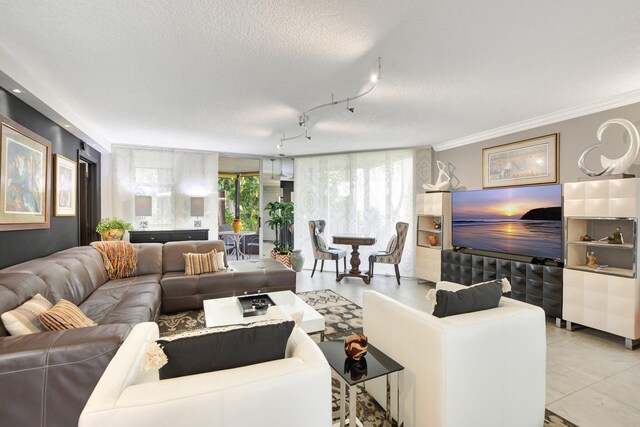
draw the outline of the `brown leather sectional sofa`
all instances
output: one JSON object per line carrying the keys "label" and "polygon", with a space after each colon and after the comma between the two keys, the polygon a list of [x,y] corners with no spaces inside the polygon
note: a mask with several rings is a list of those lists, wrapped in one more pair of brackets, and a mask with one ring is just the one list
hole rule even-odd
{"label": "brown leather sectional sofa", "polygon": [[0,425],[33,426],[75,426],[80,413],[102,373],[135,323],[157,320],[160,313],[201,308],[205,299],[229,296],[245,292],[291,290],[295,292],[295,272],[273,260],[231,262],[226,271],[196,276],[184,276],[183,252],[207,252],[213,249],[224,251],[224,243],[219,241],[180,242],[135,244],[138,258],[137,268],[131,278],[109,280],[99,253],[90,246],[76,247],[0,270],[0,313],[13,309],[39,293],[53,303],[63,298],[79,306],[98,326],[94,327],[10,337],[0,321]]}

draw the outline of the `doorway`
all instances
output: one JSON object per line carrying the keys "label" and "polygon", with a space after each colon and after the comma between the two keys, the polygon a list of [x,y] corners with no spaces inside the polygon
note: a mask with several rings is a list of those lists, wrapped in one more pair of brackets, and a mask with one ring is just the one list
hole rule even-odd
{"label": "doorway", "polygon": [[98,235],[95,231],[98,221],[98,181],[97,176],[98,168],[96,163],[79,155],[78,168],[78,190],[79,240],[81,246],[90,244],[91,242],[99,240]]}

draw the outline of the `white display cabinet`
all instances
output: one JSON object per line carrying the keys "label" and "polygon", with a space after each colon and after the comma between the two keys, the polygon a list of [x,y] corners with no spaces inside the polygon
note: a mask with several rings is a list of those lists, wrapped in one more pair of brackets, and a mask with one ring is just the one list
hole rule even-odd
{"label": "white display cabinet", "polygon": [[[567,328],[572,331],[577,325],[591,327],[624,337],[626,348],[631,349],[640,337],[640,283],[637,272],[638,260],[638,245],[637,218],[640,211],[638,194],[640,178],[630,178],[568,183],[563,185],[564,203],[564,254],[565,268],[563,274],[563,317],[567,322]],[[618,226],[624,240],[624,244],[611,244],[600,239],[611,236]],[[590,265],[588,256],[591,252],[595,257],[597,266]],[[595,240],[583,241],[584,235],[588,235]]]}
{"label": "white display cabinet", "polygon": [[416,276],[420,279],[436,282],[440,280],[441,272],[441,250],[446,249],[451,249],[451,192],[431,192],[424,194],[418,194],[416,202],[417,228],[416,269]]}

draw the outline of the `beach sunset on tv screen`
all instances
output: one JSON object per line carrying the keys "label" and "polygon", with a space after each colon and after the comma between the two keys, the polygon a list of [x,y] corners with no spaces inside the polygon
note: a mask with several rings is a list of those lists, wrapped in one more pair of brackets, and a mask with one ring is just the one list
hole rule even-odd
{"label": "beach sunset on tv screen", "polygon": [[453,246],[556,259],[560,259],[562,250],[561,245],[561,185],[556,185],[539,186],[460,192],[453,192],[452,197],[453,227],[452,232]]}

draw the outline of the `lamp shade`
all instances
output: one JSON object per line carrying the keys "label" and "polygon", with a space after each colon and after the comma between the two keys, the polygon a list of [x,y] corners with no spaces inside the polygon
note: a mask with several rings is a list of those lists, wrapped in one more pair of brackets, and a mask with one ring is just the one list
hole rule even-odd
{"label": "lamp shade", "polygon": [[135,196],[135,216],[152,216],[152,196]]}
{"label": "lamp shade", "polygon": [[204,201],[205,201],[204,197],[192,197],[191,200],[191,216],[200,217],[200,216],[204,216]]}

